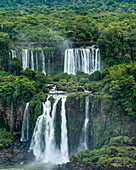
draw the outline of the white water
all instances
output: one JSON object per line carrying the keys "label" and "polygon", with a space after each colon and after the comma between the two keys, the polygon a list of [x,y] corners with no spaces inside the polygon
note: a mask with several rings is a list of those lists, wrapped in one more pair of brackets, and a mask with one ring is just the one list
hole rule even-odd
{"label": "white water", "polygon": [[24,141],[29,140],[29,122],[30,118],[29,109],[29,103],[27,103],[25,108],[23,121],[22,124],[22,132],[21,139],[19,140]]}
{"label": "white water", "polygon": [[46,76],[45,65],[45,58],[43,50],[42,51],[41,53],[42,57],[42,71]]}
{"label": "white water", "polygon": [[66,117],[65,108],[66,96],[63,96],[62,99],[61,115],[61,122],[62,120],[61,125],[61,153],[62,161],[61,159],[62,163],[65,163],[69,161],[68,154],[68,143],[67,132]]}
{"label": "white water", "polygon": [[48,59],[48,77],[50,74],[51,67],[50,64],[50,59]]}
{"label": "white water", "polygon": [[17,57],[16,52],[15,50],[11,50],[12,54],[12,58]]}
{"label": "white water", "polygon": [[64,66],[64,72],[67,72],[68,74],[72,74],[76,75],[78,70],[80,70],[86,73],[90,74],[97,70],[100,70],[100,53],[99,49],[95,49],[92,47],[90,48],[82,48],[72,49],[68,49],[65,51]]}
{"label": "white water", "polygon": [[36,54],[36,71],[38,71],[38,60],[37,51]]}
{"label": "white water", "polygon": [[87,150],[88,148],[88,133],[89,119],[89,97],[88,95],[85,99],[85,118],[83,126],[81,133],[79,147],[78,148],[78,152],[83,150]]}
{"label": "white water", "polygon": [[34,60],[33,51],[31,51],[31,69],[34,70]]}
{"label": "white water", "polygon": [[22,63],[24,71],[28,66],[29,69],[29,65],[28,54],[28,50],[27,49],[23,49],[22,54]]}
{"label": "white water", "polygon": [[11,102],[11,109],[10,122],[10,131],[13,131],[14,125],[14,117],[13,106],[13,102]]}
{"label": "white water", "polygon": [[[48,99],[44,105],[43,103],[43,114],[40,116],[38,118],[36,122],[36,126],[35,126],[32,138],[30,145],[30,150],[32,150],[34,155],[38,161],[43,161],[46,163],[50,162],[54,164],[63,163],[65,163],[69,161],[68,156],[67,129],[66,125],[65,106],[66,97],[63,97],[58,95],[54,95],[53,97],[55,98],[55,102],[51,113],[51,104],[49,100]],[[60,149],[56,146],[55,137],[55,125],[54,120],[56,116],[57,103],[61,97],[62,97],[61,117],[62,122],[61,125],[61,142]]]}

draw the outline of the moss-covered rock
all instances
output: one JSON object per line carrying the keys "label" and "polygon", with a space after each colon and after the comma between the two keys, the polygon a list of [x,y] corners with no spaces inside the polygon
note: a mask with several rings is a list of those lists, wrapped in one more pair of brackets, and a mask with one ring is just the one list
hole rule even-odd
{"label": "moss-covered rock", "polygon": [[[91,151],[88,150],[77,153],[79,154],[74,155],[70,158],[72,166],[73,164],[73,169],[77,169],[81,167],[81,164],[84,169],[90,168],[91,169],[106,169],[104,170],[115,169],[119,170],[128,169],[136,169],[136,147],[132,145],[132,146],[125,144],[125,147],[122,142],[122,146],[118,146],[118,143],[117,138],[116,138],[112,138],[110,142],[107,146],[103,146],[102,148],[93,150]],[[122,141],[123,143],[124,139],[126,141],[131,141],[134,139],[128,137],[126,138],[125,136],[122,136],[118,137],[118,139]],[[117,145],[115,146],[111,146],[111,141],[114,141],[114,145]]]}
{"label": "moss-covered rock", "polygon": [[85,103],[85,96],[89,95],[89,93],[83,92],[75,92],[77,93],[72,93],[68,95],[66,102],[66,113],[67,119],[68,135],[68,143],[70,155],[77,152],[77,147],[79,143],[79,140],[81,131],[83,124],[84,117]]}

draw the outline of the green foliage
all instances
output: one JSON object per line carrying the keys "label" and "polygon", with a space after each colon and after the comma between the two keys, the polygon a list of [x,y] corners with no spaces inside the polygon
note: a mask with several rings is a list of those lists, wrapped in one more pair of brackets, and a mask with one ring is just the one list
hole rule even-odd
{"label": "green foliage", "polygon": [[89,82],[89,79],[87,78],[80,78],[79,81],[83,87],[84,84]]}
{"label": "green foliage", "polygon": [[6,129],[0,129],[0,150],[6,148],[7,148],[11,145],[13,138],[13,134],[12,136],[11,132],[6,131]]}
{"label": "green foliage", "polygon": [[67,80],[65,79],[60,79],[59,82],[56,83],[56,86],[57,90],[64,90],[65,91],[66,90]]}
{"label": "green foliage", "polygon": [[111,139],[108,145],[111,146],[132,146],[133,144],[132,139],[128,138],[130,137],[124,136],[116,136],[118,137],[111,138]]}
{"label": "green foliage", "polygon": [[126,76],[122,76],[119,80],[113,81],[112,81],[110,86],[109,93],[114,97],[112,98],[118,100],[118,103],[121,104],[124,109],[128,114],[129,115],[133,115],[135,118],[136,114],[136,108],[134,102],[135,104],[136,98],[136,84],[133,76],[132,76],[124,75]]}
{"label": "green foliage", "polygon": [[71,80],[72,81],[68,82],[66,90],[69,92],[74,92],[78,91],[79,86],[80,86],[79,82]]}
{"label": "green foliage", "polygon": [[[128,137],[121,136],[119,137],[112,138],[109,144],[110,145],[108,145],[96,150],[97,149],[90,151],[88,150],[79,152],[78,154],[72,156],[70,159],[73,164],[78,167],[78,165],[82,164],[86,167],[87,164],[87,167],[91,167],[94,169],[115,169],[117,168],[122,169],[126,168],[135,169],[136,163],[135,159],[134,159],[136,152],[136,148],[131,142],[134,139],[131,139]],[[118,144],[119,141],[123,141],[121,145]],[[112,144],[110,143],[114,143],[114,147]],[[131,147],[130,144],[130,142],[131,143]]]}
{"label": "green foliage", "polygon": [[69,79],[69,75],[66,73],[60,73],[58,74],[53,76],[53,80],[56,81],[60,81],[58,80],[62,79],[68,80]]}
{"label": "green foliage", "polygon": [[17,79],[16,82],[16,97],[20,97],[23,101],[28,102],[29,102],[34,94],[35,94],[36,90],[34,86],[34,82],[29,81],[29,79],[27,78],[23,78],[21,79]]}
{"label": "green foliage", "polygon": [[24,69],[26,70],[22,70],[21,74],[22,72],[22,76],[23,75],[29,79],[29,80],[33,80],[34,79],[36,74],[35,71],[32,70],[28,68]]}
{"label": "green foliage", "polygon": [[22,64],[19,58],[15,57],[14,57],[11,62],[10,65],[10,73],[14,75],[20,75],[21,72],[23,68],[22,69]]}
{"label": "green foliage", "polygon": [[98,70],[96,71],[90,75],[89,76],[89,80],[92,81],[97,81],[101,80],[101,72]]}

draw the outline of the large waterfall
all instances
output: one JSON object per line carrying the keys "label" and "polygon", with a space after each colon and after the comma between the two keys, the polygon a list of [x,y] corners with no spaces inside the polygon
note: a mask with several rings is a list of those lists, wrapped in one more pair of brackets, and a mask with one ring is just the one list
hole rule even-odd
{"label": "large waterfall", "polygon": [[[53,98],[55,98],[55,103],[54,103],[52,111],[51,110],[51,104],[49,100],[47,100],[45,104],[43,102],[43,114],[40,116],[38,118],[36,122],[36,126],[35,126],[32,138],[30,145],[30,151],[31,149],[33,153],[37,160],[47,162],[45,163],[51,162],[55,164],[68,162],[68,146],[67,131],[66,122],[65,109],[65,105],[66,97],[57,95]],[[60,148],[57,147],[55,140],[55,124],[54,120],[56,116],[56,114],[57,104],[60,98],[62,98],[61,117],[61,141]]]}
{"label": "large waterfall", "polygon": [[19,140],[24,141],[29,140],[29,121],[30,117],[29,108],[29,103],[27,103],[25,108],[23,121],[22,124],[22,132],[21,139]]}
{"label": "large waterfall", "polygon": [[82,48],[72,49],[68,49],[65,51],[64,68],[64,72],[69,73],[67,74],[72,74],[76,75],[78,70],[80,70],[86,73],[90,74],[97,70],[100,70],[100,52],[98,48],[96,49],[92,47],[90,48]]}
{"label": "large waterfall", "polygon": [[78,151],[87,150],[88,148],[88,133],[89,119],[89,97],[88,95],[85,99],[85,116],[83,125],[80,138],[79,143]]}

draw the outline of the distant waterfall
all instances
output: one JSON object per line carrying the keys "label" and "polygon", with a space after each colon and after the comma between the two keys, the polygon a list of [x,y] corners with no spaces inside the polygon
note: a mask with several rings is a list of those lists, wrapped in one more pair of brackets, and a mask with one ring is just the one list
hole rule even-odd
{"label": "distant waterfall", "polygon": [[61,154],[62,158],[62,162],[64,163],[68,162],[69,158],[68,157],[68,144],[67,133],[66,118],[65,107],[66,97],[63,97],[62,100],[61,115],[61,121],[62,119],[61,126],[61,152],[62,156]]}
{"label": "distant waterfall", "polygon": [[41,53],[42,57],[42,71],[46,76],[45,65],[45,58],[43,50],[42,51]]}
{"label": "distant waterfall", "polygon": [[22,124],[22,132],[21,139],[19,140],[24,141],[29,140],[29,122],[30,118],[29,109],[29,103],[27,103],[25,108],[23,121]]}
{"label": "distant waterfall", "polygon": [[34,70],[34,60],[33,51],[31,51],[31,69]]}
{"label": "distant waterfall", "polygon": [[88,95],[85,99],[85,117],[83,126],[80,138],[79,144],[78,151],[87,150],[88,148],[88,136],[87,132],[88,132],[89,118],[89,97]]}
{"label": "distant waterfall", "polygon": [[72,49],[68,49],[65,51],[64,66],[64,72],[67,72],[68,74],[72,74],[76,75],[77,71],[80,70],[86,73],[90,74],[97,70],[100,70],[100,53],[99,49],[96,49],[92,47],[90,48],[82,48]]}
{"label": "distant waterfall", "polygon": [[10,122],[10,131],[13,131],[14,125],[14,117],[13,106],[13,102],[11,102],[11,109]]}
{"label": "distant waterfall", "polygon": [[27,49],[23,49],[22,56],[22,63],[24,71],[28,66],[29,69],[29,64],[28,51]]}
{"label": "distant waterfall", "polygon": [[12,56],[12,58],[17,57],[16,51],[15,50],[11,50]]}
{"label": "distant waterfall", "polygon": [[[36,122],[36,126],[35,126],[33,134],[30,145],[30,151],[32,150],[34,155],[38,161],[43,161],[46,163],[51,162],[55,164],[68,162],[68,152],[67,133],[66,121],[65,110],[65,105],[66,97],[58,96],[56,94],[55,98],[55,102],[51,113],[51,104],[49,100],[48,99],[44,105],[43,103],[43,114],[40,116],[38,118]],[[62,124],[61,125],[61,142],[60,149],[56,146],[55,135],[55,122],[54,122],[56,115],[56,111],[58,102],[61,97],[62,97],[61,117]]]}
{"label": "distant waterfall", "polygon": [[36,71],[38,71],[38,60],[37,51],[36,54]]}

